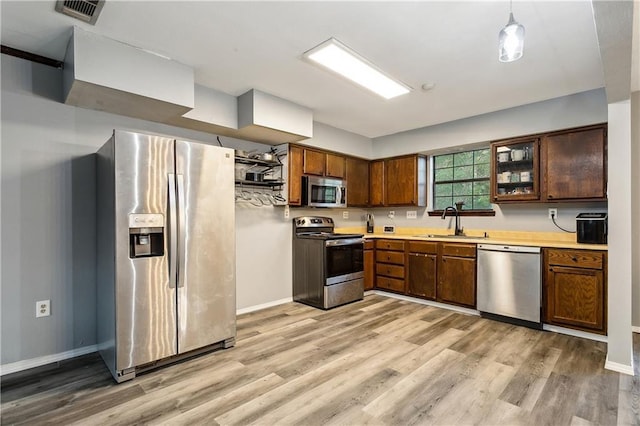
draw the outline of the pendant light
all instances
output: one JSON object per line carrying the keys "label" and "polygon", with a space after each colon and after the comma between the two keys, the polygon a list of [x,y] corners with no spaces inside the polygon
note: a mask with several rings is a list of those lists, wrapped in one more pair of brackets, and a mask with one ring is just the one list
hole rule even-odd
{"label": "pendant light", "polygon": [[524,42],[524,26],[515,21],[512,11],[512,0],[510,0],[510,14],[508,24],[499,32],[499,62],[512,62],[521,58],[523,54]]}

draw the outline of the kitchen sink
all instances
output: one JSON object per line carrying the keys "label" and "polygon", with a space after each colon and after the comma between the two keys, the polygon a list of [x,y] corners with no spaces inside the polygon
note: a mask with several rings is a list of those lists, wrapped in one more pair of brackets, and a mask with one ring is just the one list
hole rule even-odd
{"label": "kitchen sink", "polygon": [[487,236],[478,236],[456,235],[449,235],[427,234],[422,234],[420,235],[415,235],[412,237],[429,238],[436,238],[457,239],[461,240],[470,239],[486,239],[489,237]]}

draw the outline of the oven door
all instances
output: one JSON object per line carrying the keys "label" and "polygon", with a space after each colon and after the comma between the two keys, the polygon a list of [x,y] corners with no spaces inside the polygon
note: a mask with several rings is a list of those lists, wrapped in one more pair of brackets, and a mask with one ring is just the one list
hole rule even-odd
{"label": "oven door", "polygon": [[361,238],[352,238],[350,239],[335,239],[326,241],[326,261],[325,265],[326,269],[326,280],[325,285],[331,285],[364,277],[364,265],[363,261],[364,247],[364,240]]}

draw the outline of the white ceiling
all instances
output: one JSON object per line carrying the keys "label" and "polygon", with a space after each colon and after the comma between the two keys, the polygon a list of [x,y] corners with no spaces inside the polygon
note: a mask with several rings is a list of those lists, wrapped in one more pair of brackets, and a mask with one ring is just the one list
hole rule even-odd
{"label": "white ceiling", "polygon": [[[315,2],[107,1],[95,27],[53,11],[55,0],[13,2],[2,0],[1,4],[3,45],[61,60],[73,25],[135,46],[153,51],[193,67],[197,83],[236,96],[255,88],[311,108],[317,121],[369,137],[376,137],[602,87],[604,83],[591,5],[591,1],[514,1],[513,15],[526,29],[525,54],[520,61],[505,64],[497,61],[497,35],[508,19],[509,1]],[[414,89],[410,94],[391,100],[384,100],[301,60],[300,54],[331,37],[335,37]],[[432,91],[420,90],[423,83],[436,83]]]}

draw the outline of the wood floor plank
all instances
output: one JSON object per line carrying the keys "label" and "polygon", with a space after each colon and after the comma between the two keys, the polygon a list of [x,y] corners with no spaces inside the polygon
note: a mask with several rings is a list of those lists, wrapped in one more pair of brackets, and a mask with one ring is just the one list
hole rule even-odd
{"label": "wood floor plank", "polygon": [[575,414],[575,409],[580,390],[580,378],[561,375],[553,372],[548,379],[538,400],[531,412],[534,423],[539,424],[570,424],[572,419]]}
{"label": "wood floor plank", "polygon": [[[392,425],[555,425],[619,424],[640,425],[640,379],[604,370],[606,344],[564,335],[528,329],[422,304],[373,294],[360,301],[326,311],[293,302],[238,316],[236,347],[216,351],[139,375],[132,381],[116,385],[97,353],[75,359],[2,378],[0,420],[1,424],[50,425],[136,425],[140,424],[199,425]],[[634,362],[640,371],[640,337],[634,335]]]}
{"label": "wood floor plank", "polygon": [[425,383],[431,382],[436,378],[440,376],[447,367],[455,362],[464,358],[464,355],[448,349],[444,349],[420,367],[393,386],[370,403],[365,406],[363,410],[374,417],[382,420],[386,415],[393,423],[397,420],[394,416],[397,407],[403,404],[405,400],[421,388],[423,388]]}
{"label": "wood floor plank", "polygon": [[487,359],[482,359],[477,370],[454,386],[443,398],[436,402],[429,412],[429,418],[440,424],[453,424],[457,425],[464,424],[470,420],[480,418],[489,408],[511,379],[515,373],[515,368]]}
{"label": "wood floor plank", "polygon": [[323,383],[304,393],[297,395],[276,408],[263,414],[252,422],[256,424],[297,424],[310,417],[311,413],[319,407],[327,404],[334,397],[336,389],[342,389],[347,391],[352,387],[362,382],[367,382],[370,377],[383,370],[382,376],[389,378],[396,376],[396,372],[384,369],[387,362],[401,356],[406,352],[409,343],[403,343],[389,346],[377,353],[375,357],[359,356],[360,361],[350,369],[336,372]]}
{"label": "wood floor plank", "polygon": [[[404,374],[411,373],[423,365],[431,359],[460,339],[467,332],[455,329],[444,329],[440,334],[436,336],[428,342],[416,348],[404,357],[389,365],[389,367]],[[408,341],[412,342],[415,340],[410,338]]]}
{"label": "wood floor plank", "polygon": [[531,411],[537,402],[540,395],[550,375],[562,353],[560,349],[547,346],[538,342],[529,356],[525,359],[512,380],[499,397],[501,400],[522,408],[527,411]]}
{"label": "wood floor plank", "polygon": [[137,423],[141,424],[162,420],[165,415],[171,417],[176,413],[193,407],[223,391],[229,383],[237,383],[244,368],[242,364],[236,362],[227,364],[222,371],[215,374],[201,374],[197,380],[184,380],[173,383],[169,386],[148,391],[144,398],[139,398],[125,402],[117,406],[85,418],[77,422],[70,423],[73,425],[100,424],[107,424],[111,425]]}
{"label": "wood floor plank", "polygon": [[215,424],[215,417],[242,404],[247,400],[251,399],[258,395],[273,389],[286,381],[273,372],[259,379],[246,384],[230,392],[211,399],[202,404],[185,411],[178,413],[173,417],[161,419],[157,424],[162,425],[206,425]]}

